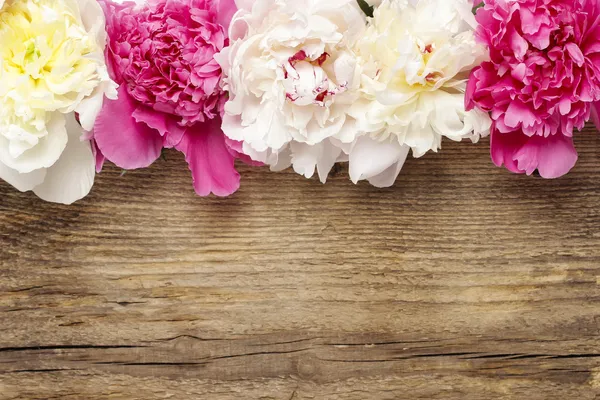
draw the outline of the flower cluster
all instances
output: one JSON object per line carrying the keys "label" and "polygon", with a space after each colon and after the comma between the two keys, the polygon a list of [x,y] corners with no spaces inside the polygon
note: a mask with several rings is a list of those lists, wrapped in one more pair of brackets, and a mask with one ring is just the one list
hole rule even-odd
{"label": "flower cluster", "polygon": [[486,113],[476,110],[467,112],[464,108],[464,94],[468,73],[485,55],[485,49],[474,41],[472,6],[468,0],[422,0],[416,4],[403,0],[384,0],[375,10],[373,17],[367,19],[354,0],[339,0],[323,2],[319,0],[259,0],[236,12],[230,28],[231,45],[220,54],[218,59],[225,73],[225,88],[229,94],[223,122],[223,131],[229,138],[243,142],[243,152],[277,170],[292,166],[296,172],[311,178],[316,169],[323,183],[335,162],[348,161],[352,181],[367,179],[374,185],[384,187],[393,184],[409,152],[418,157],[431,150],[438,151],[443,136],[457,141],[467,137],[474,140],[488,133],[490,122]]}
{"label": "flower cluster", "polygon": [[197,195],[227,196],[239,189],[240,177],[234,165],[237,159],[252,165],[267,165],[274,171],[290,168],[309,179],[316,173],[324,183],[335,163],[348,161],[350,178],[355,184],[363,179],[378,187],[392,187],[410,153],[414,157],[441,150],[443,139],[476,141],[490,134],[491,161],[516,173],[538,173],[547,179],[562,176],[576,164],[573,134],[591,120],[600,128],[600,1],[594,0],[105,0],[0,0],[0,178],[22,191],[31,190],[47,201],[72,203],[87,194],[106,160],[124,169],[144,168],[155,162],[167,148],[184,153]]}

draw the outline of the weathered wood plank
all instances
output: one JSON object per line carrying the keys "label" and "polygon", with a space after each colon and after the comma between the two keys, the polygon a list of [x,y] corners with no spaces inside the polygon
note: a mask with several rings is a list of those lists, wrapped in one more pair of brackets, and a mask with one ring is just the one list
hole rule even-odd
{"label": "weathered wood plank", "polygon": [[446,143],[443,153],[409,161],[395,188],[383,190],[350,183],[342,167],[325,186],[292,174],[242,167],[242,189],[229,199],[195,198],[183,159],[175,152],[149,170],[129,172],[122,177],[114,166],[101,174],[90,197],[70,207],[45,204],[0,182],[0,399],[297,399],[600,399],[600,137],[591,130],[577,139],[581,162],[568,177],[552,181],[512,175],[490,164],[486,140],[477,145]]}

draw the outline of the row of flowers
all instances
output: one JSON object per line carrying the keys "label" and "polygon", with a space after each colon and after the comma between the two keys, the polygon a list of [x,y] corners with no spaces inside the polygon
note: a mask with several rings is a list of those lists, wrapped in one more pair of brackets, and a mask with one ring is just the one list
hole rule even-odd
{"label": "row of flowers", "polygon": [[577,161],[572,135],[592,119],[599,125],[600,93],[600,0],[342,0],[149,0],[143,3],[101,0],[0,0],[0,177],[21,191],[31,190],[47,201],[71,203],[87,195],[106,159],[124,169],[145,168],[158,159],[165,148],[173,148],[185,154],[197,195],[227,196],[239,189],[240,177],[234,166],[237,159],[252,165],[268,165],[274,172],[290,167],[309,179],[316,172],[323,183],[336,162],[348,162],[351,181],[366,180],[378,187],[392,186],[410,152],[415,158],[440,149],[443,137],[456,141],[468,139],[474,142],[491,133],[491,161],[516,173],[538,173],[547,179],[565,175]]}

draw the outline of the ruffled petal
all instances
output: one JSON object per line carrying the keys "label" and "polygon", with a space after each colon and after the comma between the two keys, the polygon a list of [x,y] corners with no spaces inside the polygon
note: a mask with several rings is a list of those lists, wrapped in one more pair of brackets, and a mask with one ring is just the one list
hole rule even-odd
{"label": "ruffled petal", "polygon": [[127,92],[124,86],[120,86],[117,100],[105,100],[102,109],[98,115],[94,127],[94,138],[99,148],[106,158],[118,166],[125,169],[134,169],[147,167],[160,157],[163,144],[163,139],[159,133],[145,124],[136,122],[133,115],[137,108],[136,103]]}
{"label": "ruffled petal", "polygon": [[8,151],[8,141],[0,134],[0,161],[9,167],[16,170],[21,173],[28,173],[41,168],[47,168],[51,166],[58,160],[66,146],[68,138],[67,132],[65,126],[65,120],[64,115],[58,112],[53,112],[49,122],[46,127],[47,131],[47,135],[41,138],[35,146],[21,154],[18,158],[13,158]]}
{"label": "ruffled petal", "polygon": [[240,187],[240,175],[236,170],[234,164],[235,159],[230,152],[220,127],[220,119],[214,119],[187,129],[182,139],[175,148],[183,153],[192,173],[194,187],[197,194],[201,196],[207,196],[212,193],[222,197],[227,196],[235,192]]}
{"label": "ruffled petal", "polygon": [[92,152],[90,141],[80,139],[83,131],[81,127],[75,119],[73,113],[66,116],[67,123],[68,141],[67,145],[60,158],[53,166],[48,169],[44,181],[33,189],[34,193],[41,198],[46,201],[65,204],[70,204],[86,196],[90,191],[93,185],[95,174],[95,159]]}
{"label": "ruffled petal", "polygon": [[138,106],[132,115],[136,122],[145,124],[149,127],[158,131],[163,138],[164,146],[169,148],[173,147],[181,141],[186,129],[177,124],[176,119],[172,116],[163,113],[144,106]]}

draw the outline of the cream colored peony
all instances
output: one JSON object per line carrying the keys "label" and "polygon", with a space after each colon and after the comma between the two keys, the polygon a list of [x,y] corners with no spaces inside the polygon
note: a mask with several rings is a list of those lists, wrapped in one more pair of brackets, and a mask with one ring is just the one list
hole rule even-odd
{"label": "cream colored peony", "polygon": [[273,170],[280,170],[292,165],[296,172],[311,178],[316,168],[323,183],[334,162],[347,159],[340,146],[353,142],[357,134],[356,121],[347,115],[349,108],[359,98],[360,70],[350,46],[365,32],[365,18],[354,0],[257,0],[253,1],[236,1],[239,8],[232,21],[229,34],[231,43],[217,58],[225,74],[225,89],[230,93],[223,120],[223,130],[229,138],[243,142],[243,151],[254,159],[269,164]]}
{"label": "cream colored peony", "polygon": [[[103,11],[95,0],[7,0],[0,5],[0,177],[22,191],[32,190],[44,200],[69,204],[85,196],[92,187],[95,171],[95,161],[90,142],[82,138],[83,129],[90,130],[106,96],[116,97],[116,85],[110,80],[104,60],[105,35]],[[80,123],[76,122],[76,113]]]}
{"label": "cream colored peony", "polygon": [[382,187],[393,185],[410,150],[416,158],[431,150],[438,151],[443,136],[458,141],[467,138],[476,141],[480,136],[488,134],[491,122],[487,114],[477,111],[464,111],[464,95],[468,74],[472,68],[480,63],[485,56],[485,49],[476,43],[473,30],[476,25],[472,12],[472,2],[468,0],[383,0],[377,8],[366,32],[356,45],[355,51],[363,68],[361,99],[352,106],[350,113],[358,122],[360,131],[365,133],[348,148],[351,179],[355,182],[366,178],[374,185]]}

